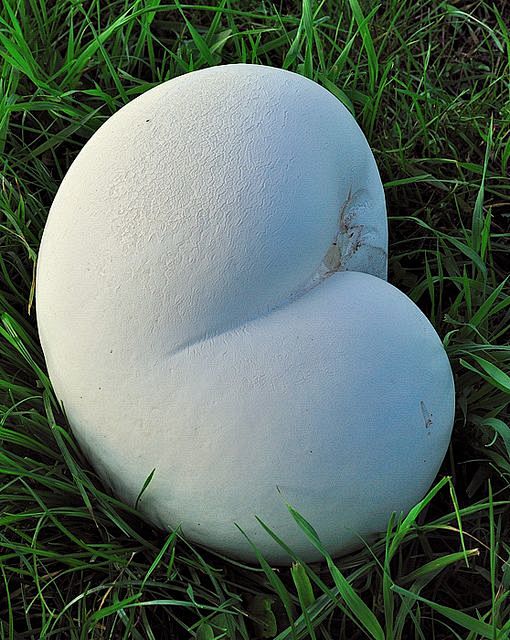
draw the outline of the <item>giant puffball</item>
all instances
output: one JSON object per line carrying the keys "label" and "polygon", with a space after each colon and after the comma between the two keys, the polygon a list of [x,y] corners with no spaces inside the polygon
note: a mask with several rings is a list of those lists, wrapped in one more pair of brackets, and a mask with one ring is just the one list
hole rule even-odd
{"label": "giant puffball", "polygon": [[273,564],[287,564],[291,559],[260,525],[256,515],[307,562],[321,557],[287,511],[288,503],[312,523],[331,555],[346,552],[385,528],[391,512],[407,511],[429,488],[448,447],[454,415],[454,389],[451,369],[441,341],[420,309],[387,281],[387,225],[383,189],[370,147],[350,112],[327,89],[295,73],[265,66],[232,64],[192,72],[163,83],[141,95],[110,117],[83,147],[64,178],[53,203],[43,235],[36,272],[36,305],[38,328],[50,378],[78,442],[107,484],[132,506],[153,471],[138,507],[149,521],[167,530],[180,525],[183,536],[232,557],[253,561],[255,553],[239,527]]}

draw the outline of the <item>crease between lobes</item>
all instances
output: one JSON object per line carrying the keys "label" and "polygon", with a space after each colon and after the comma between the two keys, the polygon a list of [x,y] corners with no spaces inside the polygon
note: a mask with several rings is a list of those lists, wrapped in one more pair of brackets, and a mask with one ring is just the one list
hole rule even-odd
{"label": "crease between lobes", "polygon": [[[334,274],[348,271],[349,261],[358,250],[366,254],[365,258],[367,269],[359,271],[372,274],[386,280],[387,260],[387,254],[384,248],[378,246],[376,233],[366,234],[363,224],[358,224],[352,221],[357,221],[358,217],[355,212],[349,214],[349,207],[355,200],[357,195],[350,190],[347,200],[342,204],[338,218],[338,227],[328,248],[319,265],[310,277],[280,301],[265,308],[259,309],[249,316],[229,325],[223,326],[215,331],[207,331],[198,336],[182,342],[165,353],[165,358],[169,358],[209,340],[241,329],[249,324],[267,317],[275,311],[285,308],[304,296],[317,287]],[[353,226],[357,231],[354,241],[350,232]],[[370,236],[376,241],[374,247],[368,243]],[[378,256],[375,260],[370,261],[370,255]],[[350,220],[350,226],[346,225],[346,220]]]}

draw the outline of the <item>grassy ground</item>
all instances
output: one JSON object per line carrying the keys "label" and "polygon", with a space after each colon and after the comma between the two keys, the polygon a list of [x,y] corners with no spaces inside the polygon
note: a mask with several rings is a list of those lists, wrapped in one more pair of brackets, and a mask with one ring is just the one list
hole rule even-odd
{"label": "grassy ground", "polygon": [[[390,0],[378,4],[351,0],[253,2],[224,0],[211,6],[164,4],[158,0],[89,0],[4,0],[0,15],[0,125],[1,179],[0,296],[0,638],[127,638],[140,639],[191,638],[432,639],[510,638],[510,433],[507,408],[510,400],[509,291],[510,183],[506,177],[510,153],[510,6],[507,2]],[[385,184],[390,220],[390,279],[425,311],[443,338],[455,372],[458,408],[453,442],[434,489],[406,520],[396,518],[374,546],[333,562],[273,571],[262,560],[259,567],[242,566],[149,527],[128,507],[107,494],[77,448],[62,415],[52,413],[51,393],[38,340],[33,305],[35,261],[47,212],[62,177],[86,140],[109,116],[133,98],[162,81],[200,67],[239,61],[282,66],[306,75],[327,87],[352,110],[372,145]]]}

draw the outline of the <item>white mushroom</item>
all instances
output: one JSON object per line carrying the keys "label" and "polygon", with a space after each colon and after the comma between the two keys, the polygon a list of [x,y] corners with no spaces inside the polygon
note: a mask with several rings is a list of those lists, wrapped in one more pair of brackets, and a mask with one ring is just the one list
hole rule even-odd
{"label": "white mushroom", "polygon": [[251,548],[234,523],[240,526],[272,563],[287,563],[289,558],[257,523],[256,514],[307,561],[319,557],[286,510],[287,501],[310,520],[333,555],[349,550],[365,537],[384,529],[391,511],[408,510],[430,487],[447,448],[453,423],[454,393],[451,369],[440,340],[422,312],[403,294],[385,281],[387,236],[384,196],[377,168],[365,137],[346,108],[320,85],[286,70],[236,63],[197,71],[164,83],[138,97],[106,121],[83,148],[63,180],[50,211],[39,254],[36,297],[38,326],[50,378],[79,442],[98,471],[120,496],[133,505],[148,475],[156,470],[138,505],[149,520],[165,529],[181,524],[184,535],[231,556],[254,560]]}

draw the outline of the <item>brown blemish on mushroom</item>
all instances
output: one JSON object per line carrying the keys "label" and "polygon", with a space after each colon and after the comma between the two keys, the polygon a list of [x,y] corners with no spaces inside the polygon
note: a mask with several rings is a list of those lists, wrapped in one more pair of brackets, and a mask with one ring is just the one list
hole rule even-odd
{"label": "brown blemish on mushroom", "polygon": [[345,251],[344,260],[350,259],[362,245],[362,237],[364,225],[354,223],[355,217],[355,209],[350,208],[355,195],[350,191],[346,202],[341,209],[339,219],[339,227],[340,233],[344,235],[349,241]]}
{"label": "brown blemish on mushroom", "polygon": [[[427,410],[425,403],[421,400],[420,405],[422,414],[424,419],[425,427],[428,431],[432,425],[432,413]],[[430,430],[428,434],[430,435]]]}
{"label": "brown blemish on mushroom", "polygon": [[355,223],[356,209],[350,208],[355,196],[351,189],[346,200],[340,209],[338,221],[338,230],[323,260],[325,266],[328,274],[345,269],[346,263],[360,248],[363,244],[363,235],[364,225]]}
{"label": "brown blemish on mushroom", "polygon": [[[337,222],[337,230],[319,266],[315,272],[308,280],[288,296],[287,302],[302,296],[334,273],[347,270],[347,265],[352,256],[365,244],[364,231],[366,226],[356,223],[356,218],[360,213],[359,207],[351,205],[359,195],[360,191],[353,193],[351,188],[347,197],[340,209]],[[367,264],[370,264],[371,256],[367,256]],[[385,260],[386,256],[385,250],[381,249]]]}

